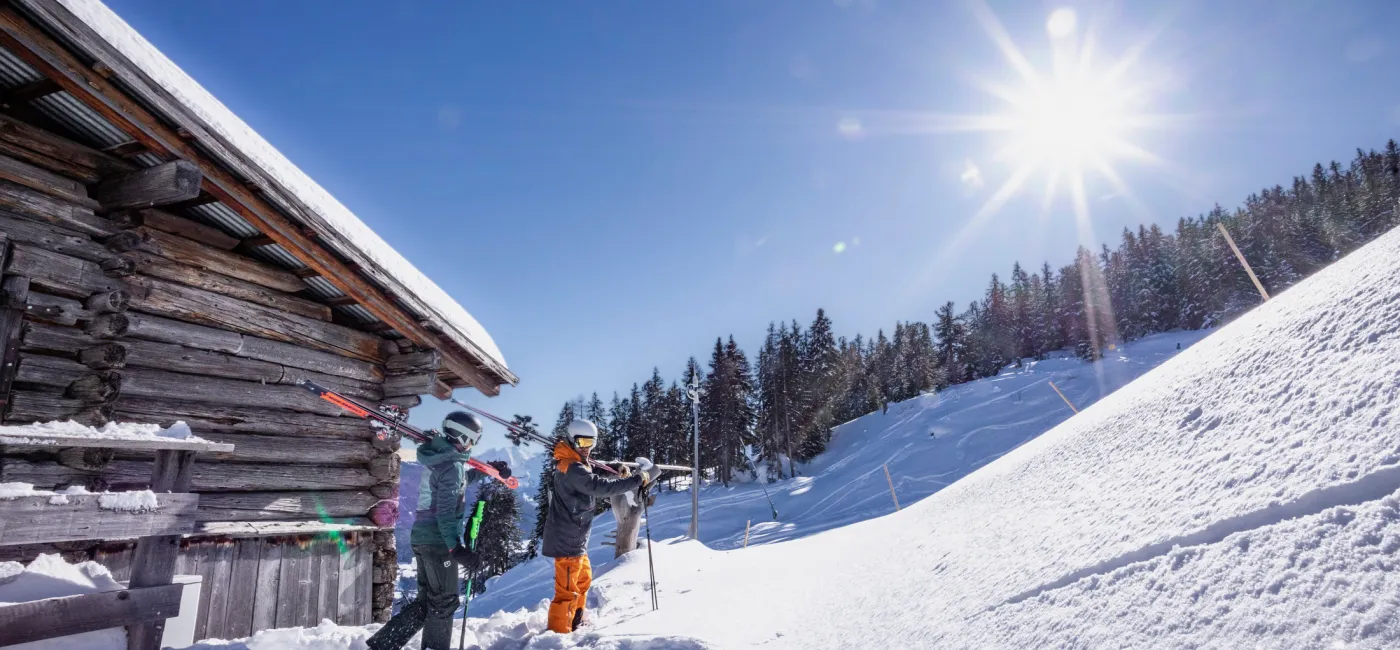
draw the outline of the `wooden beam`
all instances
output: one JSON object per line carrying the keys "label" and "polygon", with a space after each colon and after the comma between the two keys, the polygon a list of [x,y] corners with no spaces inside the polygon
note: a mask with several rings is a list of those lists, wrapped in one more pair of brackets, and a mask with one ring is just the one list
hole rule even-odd
{"label": "wooden beam", "polygon": [[200,195],[200,186],[203,176],[198,166],[186,160],[176,160],[160,165],[105,178],[96,188],[96,198],[105,212],[133,208],[146,208],[172,204],[196,198]]}
{"label": "wooden beam", "polygon": [[97,263],[63,255],[47,249],[25,245],[15,245],[5,266],[5,273],[29,277],[33,286],[44,288],[64,296],[85,299],[92,294],[131,288],[124,282],[107,276]]}
{"label": "wooden beam", "polygon": [[116,421],[147,422],[167,426],[177,421],[186,421],[193,430],[201,432],[224,432],[309,437],[327,440],[369,440],[377,434],[366,421],[347,415],[327,416],[247,405],[213,405],[174,400],[167,396],[160,398],[144,398],[128,396],[121,399],[115,417]]}
{"label": "wooden beam", "polygon": [[358,301],[353,298],[346,296],[341,296],[327,299],[324,301],[327,306],[334,307],[339,307],[357,305]]}
{"label": "wooden beam", "polygon": [[156,494],[156,509],[148,511],[121,510],[112,505],[104,506],[114,496],[97,494],[83,495],[21,497],[14,499],[0,500],[0,545],[31,544],[103,539],[129,539],[151,535],[185,534],[193,531],[199,497],[196,493]]}
{"label": "wooden beam", "polygon": [[313,268],[307,267],[293,270],[292,273],[301,279],[305,279],[317,277],[321,277],[321,273]]}
{"label": "wooden beam", "polygon": [[[307,464],[300,465],[211,462],[194,464],[192,484],[182,491],[193,490],[200,493],[223,492],[368,489],[380,482],[363,467],[347,467]],[[47,490],[59,485],[104,485],[113,489],[146,488],[151,483],[152,461],[116,459],[100,471],[86,471],[67,467],[53,461],[34,461],[19,457],[0,457],[0,476],[7,482],[25,482]]]}
{"label": "wooden beam", "polygon": [[117,447],[124,450],[214,452],[227,452],[233,449],[232,445],[211,442],[200,439],[159,438],[143,439],[125,439],[117,441],[106,439],[67,435],[45,431],[40,438],[31,438],[12,433],[0,436],[0,444],[53,448],[57,449],[74,447],[101,448]]}
{"label": "wooden beam", "polygon": [[25,84],[3,92],[0,98],[7,104],[26,103],[62,91],[62,87],[51,78],[46,78]]}
{"label": "wooden beam", "polygon": [[[131,577],[129,583],[132,588],[152,587],[171,584],[179,554],[180,535],[143,536],[138,539],[133,553]],[[157,492],[183,493],[189,491],[192,483],[194,453],[189,451],[159,450],[151,471],[150,490]],[[159,650],[164,624],[163,619],[132,624],[128,626],[128,650]]]}
{"label": "wooden beam", "polygon": [[[295,293],[305,289],[306,285],[292,273],[271,265],[227,250],[223,250],[153,228],[145,226],[122,232],[129,236],[108,239],[108,245],[119,252],[134,249],[169,259],[176,262],[203,269],[287,293]],[[128,235],[137,235],[134,239]]]}
{"label": "wooden beam", "polygon": [[260,248],[266,246],[276,243],[271,237],[264,235],[257,235],[245,238],[240,241],[239,247],[246,249]]}
{"label": "wooden beam", "polygon": [[[183,264],[158,256],[140,252],[128,254],[136,263],[136,272],[144,276],[162,279],[278,309],[302,316],[328,322],[332,320],[332,312],[329,306],[253,283]],[[139,285],[141,281],[137,279],[132,282]]]}
{"label": "wooden beam", "polygon": [[145,153],[149,151],[143,144],[134,140],[129,142],[124,143],[105,148],[101,150],[105,153],[122,158],[126,158]]}
{"label": "wooden beam", "polygon": [[194,198],[164,205],[164,209],[173,212],[180,212],[195,207],[217,203],[218,199],[211,194],[201,191],[199,195]]}
{"label": "wooden beam", "polygon": [[363,490],[336,490],[332,491],[294,491],[213,493],[204,495],[199,511],[195,515],[197,521],[250,521],[299,520],[363,516],[380,500]]}
{"label": "wooden beam", "polygon": [[98,202],[89,197],[86,187],[80,182],[13,157],[0,155],[0,178],[75,204],[90,210],[96,210],[99,206]]}
{"label": "wooden beam", "polygon": [[37,600],[0,607],[0,646],[7,646],[151,621],[162,621],[179,615],[183,585],[168,584],[159,586]]}
{"label": "wooden beam", "polygon": [[93,210],[33,189],[25,186],[0,179],[0,207],[27,217],[41,220],[94,237],[105,237],[116,233],[119,229],[107,220],[95,215]]}
{"label": "wooden beam", "polygon": [[[382,529],[366,518],[362,517],[352,517],[336,522],[307,521],[303,520],[258,522],[250,521],[219,521],[199,522],[196,526],[196,534],[238,538],[252,537],[313,535],[327,533],[345,533],[366,532]],[[358,555],[353,549],[349,555]],[[342,616],[346,613],[342,608]]]}
{"label": "wooden beam", "polygon": [[[9,7],[0,8],[0,42],[42,73],[56,80],[65,90],[158,154],[196,162],[204,174],[204,189],[320,274],[345,294],[357,299],[369,312],[424,348],[443,349],[451,345],[422,325],[325,248],[223,168],[103,77],[83,65],[70,51]],[[24,2],[26,8],[45,18],[47,25],[109,66],[127,85],[168,116],[185,117],[181,104],[138,70],[132,70],[128,60],[58,3]],[[468,361],[449,354],[447,367],[487,395],[499,395],[498,382]],[[196,123],[181,123],[201,145],[227,161],[239,161],[239,156]],[[239,169],[248,179],[261,176],[256,169]],[[514,379],[504,370],[503,381]]]}
{"label": "wooden beam", "polygon": [[11,156],[60,174],[71,177],[89,185],[97,183],[105,176],[137,169],[135,164],[108,154],[5,115],[0,115],[0,150]]}
{"label": "wooden beam", "polygon": [[180,236],[220,250],[230,251],[238,245],[239,240],[214,227],[158,209],[149,209],[139,211],[142,216],[142,223],[147,227],[167,233]]}

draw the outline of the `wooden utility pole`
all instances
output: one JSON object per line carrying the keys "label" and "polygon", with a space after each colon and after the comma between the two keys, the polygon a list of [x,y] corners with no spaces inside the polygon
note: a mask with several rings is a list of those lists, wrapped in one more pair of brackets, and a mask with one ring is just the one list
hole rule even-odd
{"label": "wooden utility pole", "polygon": [[1217,221],[1217,227],[1224,237],[1227,243],[1257,289],[1264,301],[1268,301],[1270,296],[1263,285],[1223,224]]}
{"label": "wooden utility pole", "polygon": [[900,506],[897,497],[887,465],[886,463],[883,467],[887,480],[896,511],[900,511]]}
{"label": "wooden utility pole", "polygon": [[1079,414],[1079,410],[1075,406],[1058,388],[1052,381],[1048,382],[1050,386],[1064,401],[1075,414]]}

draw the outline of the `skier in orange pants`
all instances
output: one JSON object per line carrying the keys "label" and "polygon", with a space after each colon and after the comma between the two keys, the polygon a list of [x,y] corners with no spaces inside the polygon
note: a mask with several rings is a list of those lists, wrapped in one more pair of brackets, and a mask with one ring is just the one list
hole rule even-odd
{"label": "skier in orange pants", "polygon": [[596,476],[585,461],[596,442],[598,433],[595,424],[585,420],[574,420],[568,425],[567,439],[557,442],[553,450],[556,468],[552,481],[543,537],[542,555],[555,558],[555,595],[548,613],[548,629],[563,634],[575,631],[581,622],[592,577],[591,565],[587,556],[588,539],[595,511],[596,499],[618,496],[637,489],[650,480],[650,462],[645,459],[637,459],[642,468],[635,476],[612,478]]}

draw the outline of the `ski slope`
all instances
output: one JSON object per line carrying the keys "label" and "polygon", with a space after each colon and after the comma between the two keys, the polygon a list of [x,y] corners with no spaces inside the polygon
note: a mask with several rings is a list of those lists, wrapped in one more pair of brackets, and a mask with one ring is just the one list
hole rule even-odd
{"label": "ski slope", "polygon": [[[1039,362],[1027,361],[1021,369],[1008,368],[1002,374],[890,406],[886,413],[873,413],[835,428],[828,451],[810,463],[798,465],[799,477],[761,486],[752,482],[702,488],[700,542],[713,549],[741,548],[746,523],[751,521],[749,546],[796,539],[895,511],[883,466],[888,465],[901,506],[909,505],[940,490],[1074,415],[1048,383],[1052,382],[1081,409],[1172,357],[1209,333],[1196,331],[1154,335],[1116,349],[1092,365],[1064,354]],[[552,562],[539,558],[487,583],[488,591],[473,602],[473,611],[480,613],[531,606],[552,595]],[[686,535],[691,517],[691,496],[685,491],[662,493],[650,511],[653,539],[660,540]],[[613,559],[613,547],[604,545],[616,525],[610,511],[597,518],[590,542],[590,558],[596,567]],[[772,498],[780,519],[774,521],[763,487]]]}
{"label": "ski slope", "polygon": [[[688,542],[657,546],[660,610],[652,613],[645,597],[646,567],[636,554],[598,579],[598,618],[590,632],[608,638],[681,634],[715,647],[816,648],[877,647],[1156,647],[1386,648],[1400,646],[1400,501],[1400,428],[1395,412],[1400,383],[1400,235],[1397,230],[1247,314],[1074,417],[903,511],[779,543],[727,551]],[[854,458],[873,460],[927,434],[939,419],[919,417],[911,405],[886,417],[907,418],[903,427],[874,431],[875,457],[832,449],[832,466],[814,472],[815,491],[825,475],[869,476]],[[989,427],[987,438],[934,431],[970,454],[1001,430]],[[835,518],[841,498],[829,495],[823,506]],[[990,415],[1006,406],[992,401],[977,407]],[[850,512],[872,497],[847,497]],[[936,482],[905,479],[905,490]],[[836,444],[845,446],[850,428],[842,428]],[[653,524],[661,523],[676,515],[657,512]],[[1017,422],[1004,414],[988,424]]]}

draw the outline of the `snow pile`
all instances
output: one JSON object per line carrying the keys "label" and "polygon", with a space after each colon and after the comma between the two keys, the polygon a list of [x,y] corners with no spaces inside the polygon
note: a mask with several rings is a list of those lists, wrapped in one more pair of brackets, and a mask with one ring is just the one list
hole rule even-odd
{"label": "snow pile", "polygon": [[[17,562],[0,562],[0,606],[43,599],[119,590],[124,588],[114,580],[106,568],[95,562],[84,562],[74,565],[66,562],[57,554],[42,554],[26,567]],[[124,650],[127,643],[125,631],[121,628],[111,628],[80,634],[8,646],[5,650]]]}
{"label": "snow pile", "polygon": [[99,496],[99,505],[100,509],[133,512],[148,512],[156,510],[158,506],[157,496],[152,490],[146,490],[110,493],[104,493]]}
{"label": "snow pile", "polygon": [[[314,628],[290,628],[266,630],[245,639],[233,640],[206,640],[190,646],[188,650],[366,650],[365,642],[379,626],[345,627],[334,624],[327,620]],[[406,648],[416,648],[416,645],[407,645]]]}
{"label": "snow pile", "polygon": [[91,494],[84,486],[72,486],[60,491],[54,491],[35,489],[33,484],[17,482],[0,483],[0,500],[10,500],[23,497],[50,496],[49,503],[53,505],[65,505],[69,503],[67,496]]}
{"label": "snow pile", "polygon": [[79,438],[116,441],[147,441],[157,439],[175,439],[196,442],[204,442],[202,438],[194,437],[187,423],[180,421],[168,427],[144,423],[108,423],[99,428],[81,424],[71,420],[57,421],[52,422],[0,426],[0,442],[7,444],[52,444],[55,438],[62,439]]}

